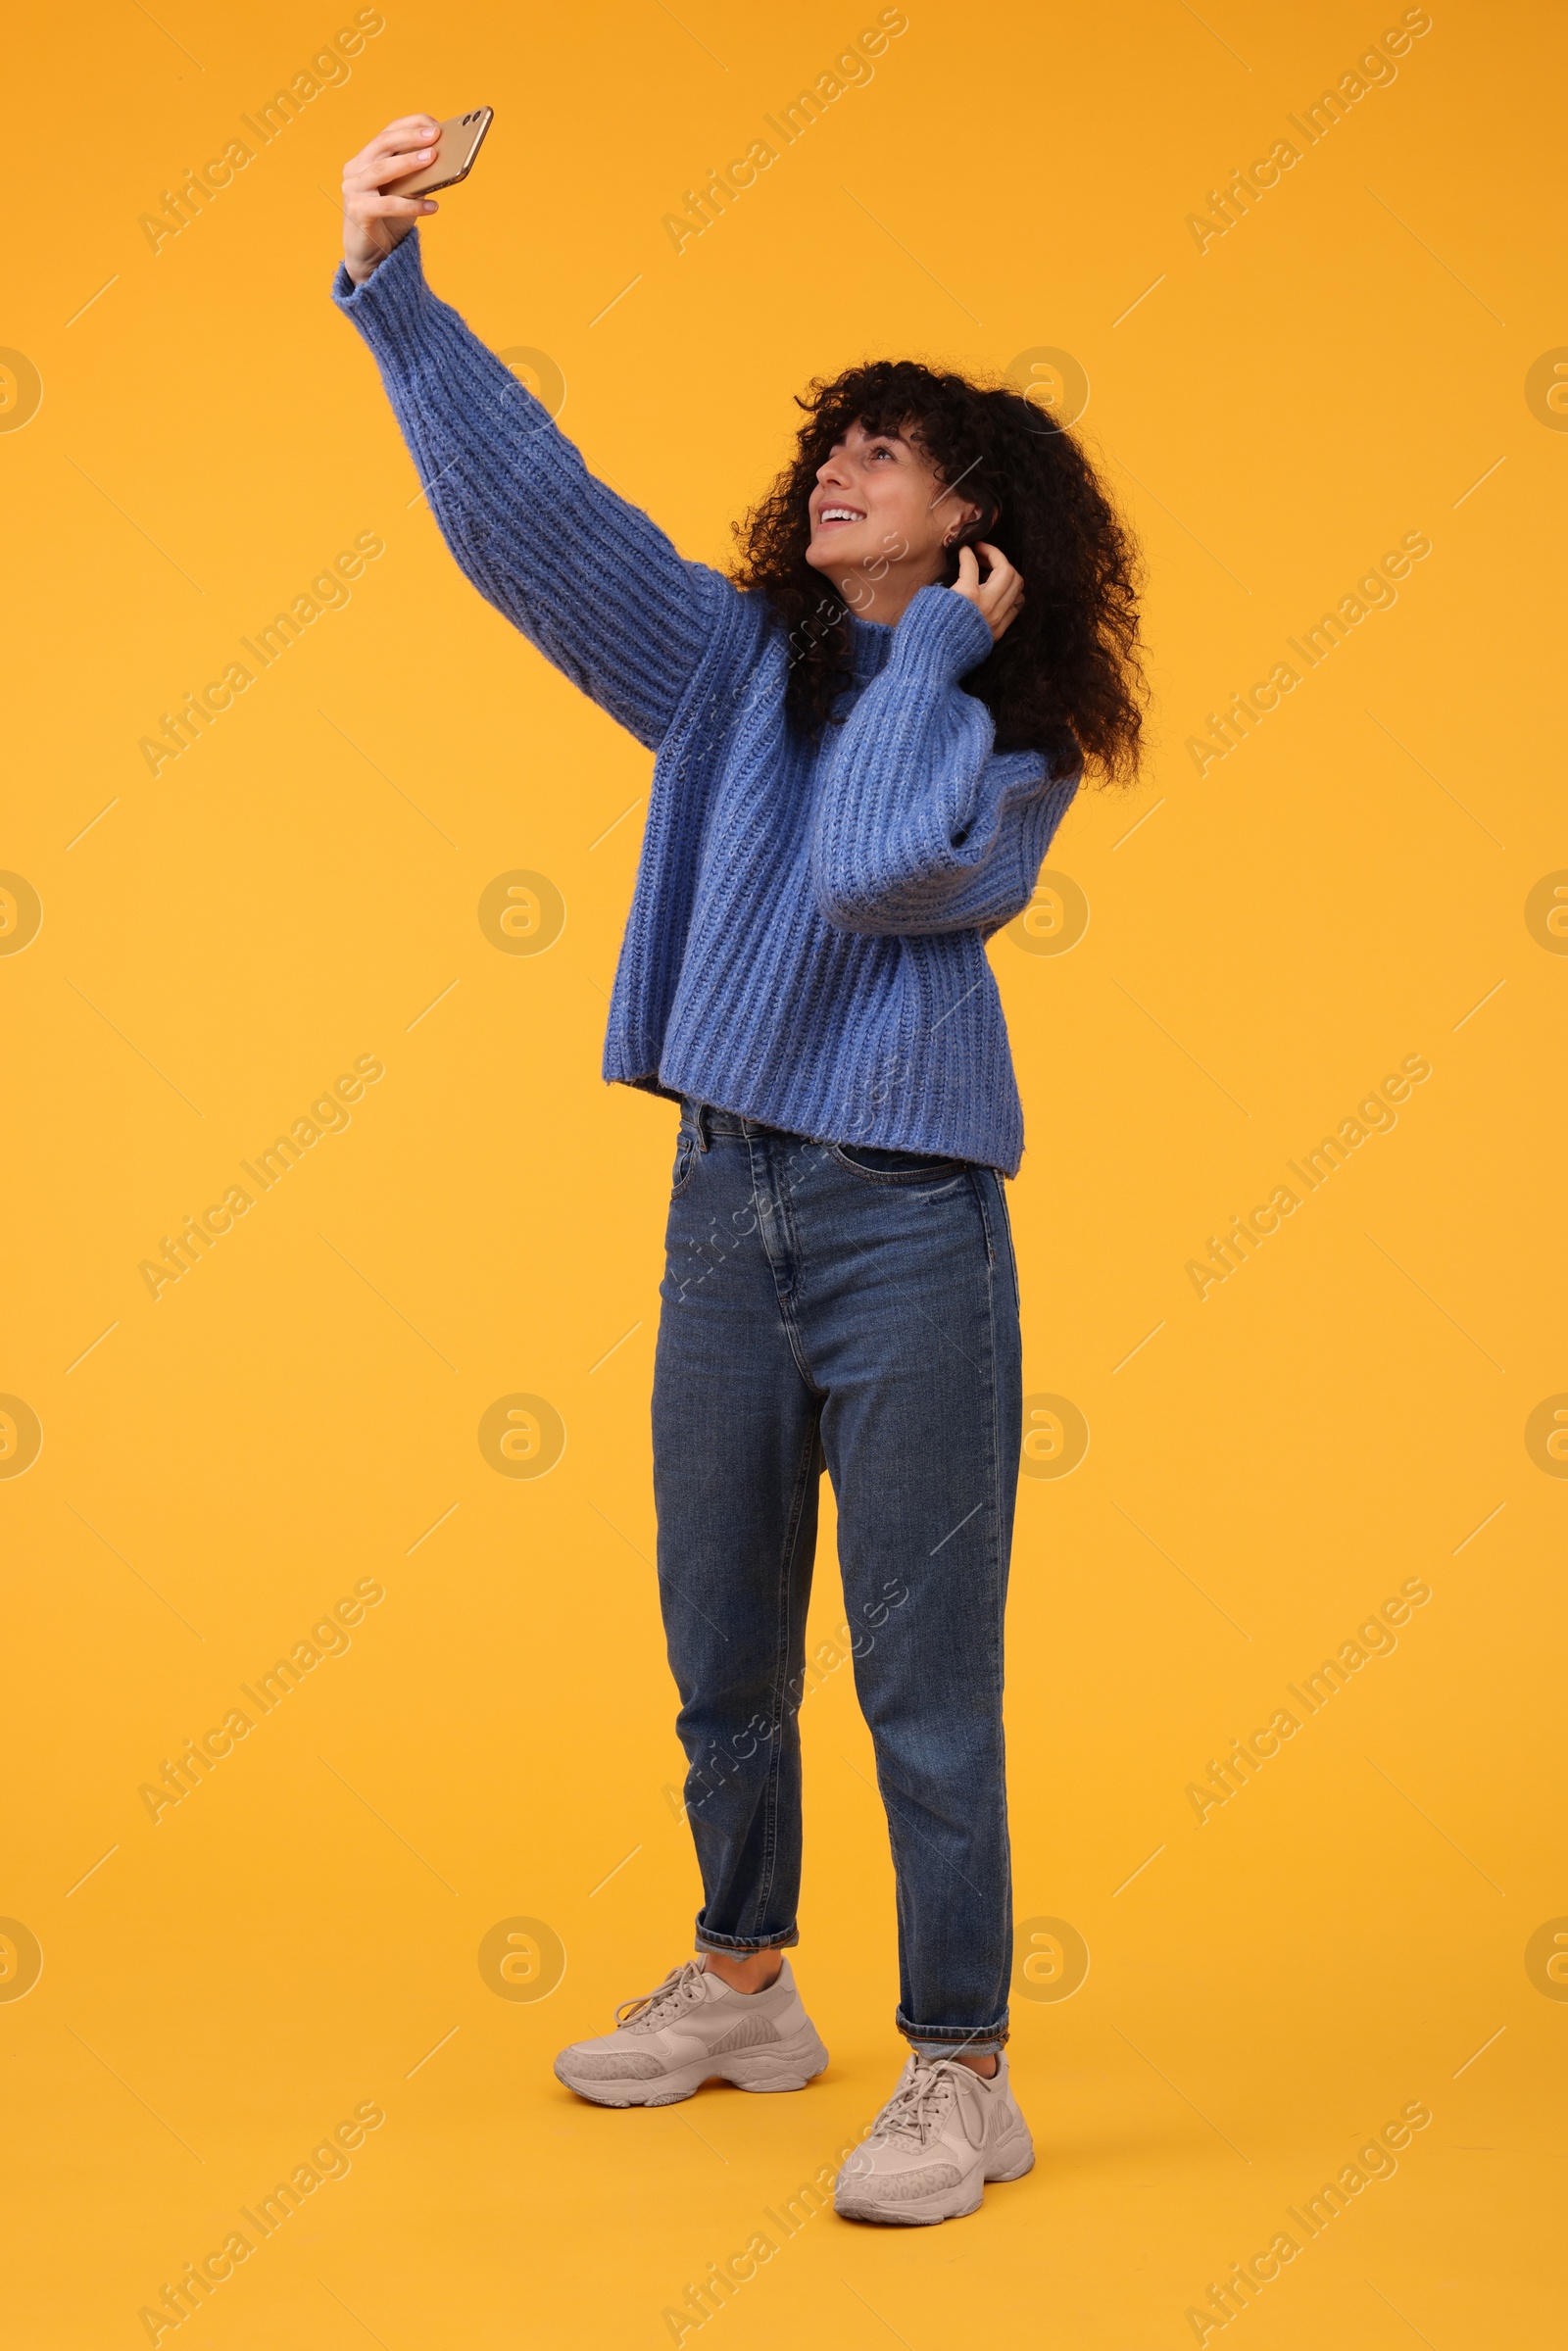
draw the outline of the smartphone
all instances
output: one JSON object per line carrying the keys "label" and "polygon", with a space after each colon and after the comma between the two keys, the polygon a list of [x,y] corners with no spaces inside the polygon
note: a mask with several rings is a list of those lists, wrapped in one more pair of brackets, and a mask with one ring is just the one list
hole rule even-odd
{"label": "smartphone", "polygon": [[387,183],[380,192],[401,197],[422,196],[460,182],[469,173],[493,119],[493,110],[486,107],[441,122],[432,161],[418,171]]}

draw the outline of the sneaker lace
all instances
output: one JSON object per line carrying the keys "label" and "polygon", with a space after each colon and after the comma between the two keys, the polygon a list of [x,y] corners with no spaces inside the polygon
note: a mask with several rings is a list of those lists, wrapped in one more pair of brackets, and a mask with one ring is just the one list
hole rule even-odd
{"label": "sneaker lace", "polygon": [[704,1971],[700,1962],[694,1958],[671,1970],[662,1983],[651,1991],[620,2003],[615,2010],[616,2030],[645,2030],[662,2023],[702,1996],[701,1985]]}
{"label": "sneaker lace", "polygon": [[877,2120],[872,2135],[911,2138],[924,2147],[932,2133],[939,2129],[956,2099],[962,2129],[971,2144],[980,2144],[972,2126],[969,2106],[959,2093],[963,2076],[970,2070],[952,2059],[927,2059],[916,2051],[903,2080]]}

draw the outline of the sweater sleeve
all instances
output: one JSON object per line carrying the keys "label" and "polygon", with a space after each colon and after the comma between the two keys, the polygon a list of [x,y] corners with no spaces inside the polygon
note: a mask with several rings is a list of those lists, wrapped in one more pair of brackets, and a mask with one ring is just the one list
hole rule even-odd
{"label": "sweater sleeve", "polygon": [[655,749],[666,730],[733,587],[709,566],[684,561],[650,517],[594,476],[544,407],[425,283],[416,228],[359,288],[340,265],[332,298],[369,344],[441,531],[469,580],[539,651],[642,743]]}
{"label": "sweater sleeve", "polygon": [[974,603],[944,587],[931,585],[915,595],[896,629],[891,654],[822,756],[812,835],[811,875],[817,910],[833,928],[858,933],[928,934],[974,928],[989,935],[1029,904],[1047,848],[1078,786],[1079,771],[1054,776],[1043,753],[995,754],[992,714],[956,681],[985,658],[993,639]]}

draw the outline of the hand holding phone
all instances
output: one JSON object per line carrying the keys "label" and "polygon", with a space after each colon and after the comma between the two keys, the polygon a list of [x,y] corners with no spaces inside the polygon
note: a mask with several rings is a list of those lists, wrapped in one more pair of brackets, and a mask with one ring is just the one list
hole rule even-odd
{"label": "hand holding phone", "polygon": [[492,109],[482,108],[444,122],[425,113],[395,120],[346,165],[343,176],[344,250],[346,267],[356,285],[363,285],[417,220],[438,210],[427,191],[456,183],[468,173],[493,117]]}

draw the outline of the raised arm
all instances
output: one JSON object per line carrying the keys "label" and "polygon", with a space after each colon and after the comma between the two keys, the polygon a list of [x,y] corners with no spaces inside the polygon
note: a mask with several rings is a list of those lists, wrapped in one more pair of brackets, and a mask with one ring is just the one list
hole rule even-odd
{"label": "raised arm", "polygon": [[925,934],[974,928],[989,934],[1028,905],[1047,847],[1078,786],[1077,771],[1055,778],[1043,753],[995,754],[993,719],[983,704],[961,691],[957,681],[990,652],[992,632],[977,606],[947,587],[929,586],[914,596],[896,628],[890,657],[829,742],[821,761],[810,861],[817,909],[834,928],[865,933]]}
{"label": "raised arm", "polygon": [[345,259],[332,295],[370,346],[439,526],[461,566],[479,591],[560,669],[646,746],[659,745],[733,588],[710,567],[684,561],[650,517],[594,476],[543,406],[425,284],[415,218],[435,205],[381,195],[386,179],[418,167],[420,118],[407,118],[379,135],[345,171]]}

